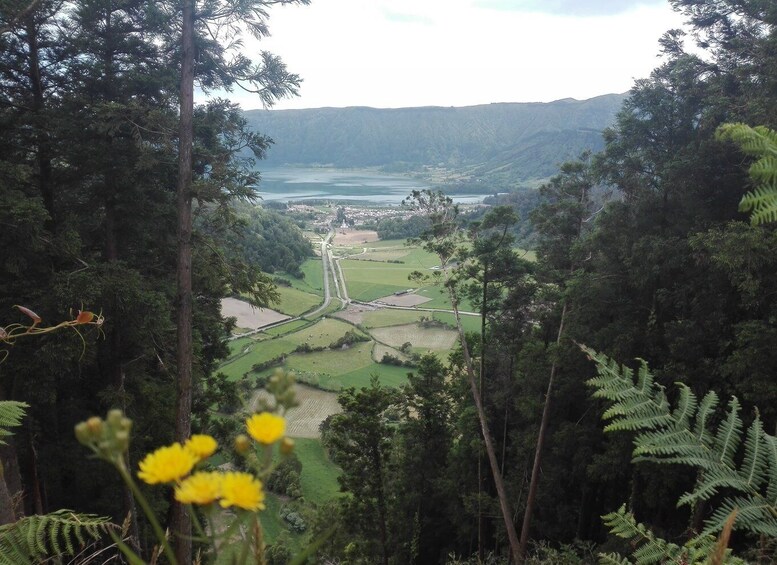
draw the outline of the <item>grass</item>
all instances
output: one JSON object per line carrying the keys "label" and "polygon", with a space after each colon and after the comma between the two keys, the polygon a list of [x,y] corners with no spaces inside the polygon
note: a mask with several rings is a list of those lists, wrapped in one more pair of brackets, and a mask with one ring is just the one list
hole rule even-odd
{"label": "grass", "polygon": [[294,451],[302,464],[301,483],[302,493],[306,500],[318,504],[322,504],[340,493],[337,478],[341,470],[329,458],[318,439],[299,438],[295,440],[295,447]]}
{"label": "grass", "polygon": [[[460,316],[462,325],[465,332],[474,332],[479,334],[481,329],[481,320],[480,316]],[[434,318],[452,326],[455,327],[455,316],[451,313],[446,313],[434,312]]]}
{"label": "grass", "polygon": [[321,296],[323,296],[323,268],[321,259],[318,257],[313,257],[303,262],[300,268],[305,278],[299,279],[287,274],[281,273],[277,274],[289,281],[293,288],[305,292]]}
{"label": "grass", "polygon": [[436,316],[436,313],[422,312],[418,312],[407,310],[399,310],[386,308],[364,313],[362,325],[366,328],[375,328],[412,323],[419,321],[422,316],[428,317],[433,314]]}
{"label": "grass", "polygon": [[256,342],[249,337],[237,339],[228,342],[229,352],[230,350],[229,358],[231,358],[242,353],[245,347]]}
{"label": "grass", "polygon": [[292,333],[306,326],[310,325],[310,322],[303,320],[296,320],[291,322],[270,328],[264,331],[263,333],[271,336],[279,336],[287,334]]}
{"label": "grass", "polygon": [[365,247],[372,248],[400,247],[405,247],[406,240],[402,239],[396,239],[392,240],[381,240],[367,244],[366,243]]}
{"label": "grass", "polygon": [[281,298],[280,302],[276,305],[276,309],[282,313],[293,317],[298,316],[308,311],[322,303],[322,296],[291,287],[278,286],[277,291]]}
{"label": "grass", "polygon": [[272,493],[266,492],[265,501],[265,510],[260,513],[260,520],[265,538],[265,541],[269,543],[278,538],[282,531],[286,529],[279,514],[282,503],[278,496]]}
{"label": "grass", "polygon": [[298,354],[292,355],[287,358],[286,366],[290,369],[313,373],[324,373],[338,377],[352,370],[358,369],[372,364],[371,352],[372,344],[368,342],[354,344],[349,349],[335,351],[329,350],[304,354]]}
{"label": "grass", "polygon": [[376,339],[392,347],[398,348],[407,342],[411,343],[413,348],[418,348],[422,350],[436,350],[449,351],[454,344],[457,336],[453,330],[440,328],[424,328],[417,324],[407,324],[405,325],[391,326],[380,328],[375,328],[370,331]]}
{"label": "grass", "polygon": [[413,368],[401,367],[379,364],[374,362],[342,375],[338,379],[343,387],[352,387],[359,388],[369,386],[371,377],[374,374],[379,376],[380,384],[384,386],[397,387],[407,383],[407,372],[413,372]]}
{"label": "grass", "polygon": [[[313,325],[289,334],[274,338],[248,344],[250,351],[243,355],[239,355],[222,365],[218,370],[224,373],[232,380],[236,380],[242,377],[245,373],[250,372],[255,364],[263,363],[284,354],[289,355],[299,345],[306,342],[314,347],[321,346],[327,346],[341,337],[348,331],[354,329],[351,325],[336,319],[325,318]],[[243,340],[235,340],[240,343]]]}

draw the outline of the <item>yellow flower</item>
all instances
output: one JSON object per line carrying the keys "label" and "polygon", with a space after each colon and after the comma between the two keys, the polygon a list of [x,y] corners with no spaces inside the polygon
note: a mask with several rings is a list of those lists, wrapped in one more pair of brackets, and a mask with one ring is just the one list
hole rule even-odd
{"label": "yellow flower", "polygon": [[254,511],[265,508],[264,502],[264,493],[262,489],[262,483],[251,474],[242,472],[228,472],[223,475],[221,485],[221,496],[220,505],[225,508],[232,506]]}
{"label": "yellow flower", "polygon": [[184,448],[188,450],[197,457],[198,461],[202,461],[214,453],[217,448],[217,443],[215,439],[209,435],[195,434],[184,444]]}
{"label": "yellow flower", "polygon": [[285,421],[283,417],[267,412],[263,412],[259,414],[255,414],[246,420],[247,430],[250,436],[260,443],[267,445],[271,444],[282,438],[285,432]]}
{"label": "yellow flower", "polygon": [[197,504],[204,505],[212,503],[220,497],[221,489],[222,475],[217,472],[198,472],[189,477],[176,486],[174,495],[176,500],[185,504]]}
{"label": "yellow flower", "polygon": [[195,455],[176,442],[172,445],[160,448],[149,454],[140,462],[138,476],[142,480],[148,484],[166,483],[176,481],[187,475],[198,461]]}

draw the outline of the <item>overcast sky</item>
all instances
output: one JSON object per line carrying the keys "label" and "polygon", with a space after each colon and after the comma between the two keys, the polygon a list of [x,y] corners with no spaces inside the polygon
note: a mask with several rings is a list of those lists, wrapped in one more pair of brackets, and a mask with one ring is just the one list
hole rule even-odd
{"label": "overcast sky", "polygon": [[[272,36],[259,42],[247,39],[247,55],[267,50],[282,57],[289,69],[304,78],[300,97],[279,102],[275,108],[310,108],[328,106],[351,106],[396,107],[429,105],[458,106],[498,102],[549,101],[568,97],[583,99],[607,93],[628,91],[635,78],[646,77],[658,64],[658,39],[668,29],[682,26],[682,17],[672,11],[667,0],[313,0],[309,6],[272,7],[269,25]],[[262,107],[256,98],[236,91],[229,97],[246,109]]]}

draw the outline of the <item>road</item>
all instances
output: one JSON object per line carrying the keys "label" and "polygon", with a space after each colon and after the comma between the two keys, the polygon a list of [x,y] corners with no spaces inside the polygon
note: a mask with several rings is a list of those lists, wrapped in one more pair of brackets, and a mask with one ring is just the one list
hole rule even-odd
{"label": "road", "polygon": [[[313,317],[324,311],[330,305],[332,297],[330,289],[329,274],[332,265],[331,252],[329,249],[330,243],[335,233],[334,229],[330,229],[328,233],[322,240],[320,249],[323,269],[323,279],[324,301],[320,307],[305,315],[308,317]],[[339,289],[338,296],[339,298]]]}

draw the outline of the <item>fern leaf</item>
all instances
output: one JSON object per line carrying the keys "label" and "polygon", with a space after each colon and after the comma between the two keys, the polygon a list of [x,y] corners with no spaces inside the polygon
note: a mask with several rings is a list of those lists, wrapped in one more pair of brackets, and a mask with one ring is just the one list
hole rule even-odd
{"label": "fern leaf", "polygon": [[703,398],[699,405],[693,430],[696,437],[703,446],[708,447],[713,443],[713,436],[708,432],[707,427],[709,419],[713,416],[719,400],[717,394],[713,391],[709,391]]}
{"label": "fern leaf", "polygon": [[719,428],[715,438],[715,443],[714,448],[720,463],[729,467],[734,467],[734,462],[733,457],[740,442],[743,425],[742,421],[739,416],[740,406],[737,397],[732,397],[729,403],[729,411],[727,417]]}
{"label": "fern leaf", "polygon": [[631,565],[631,563],[628,559],[621,556],[615,553],[603,554],[605,553],[599,553],[599,561],[600,565]]}
{"label": "fern leaf", "polygon": [[618,510],[602,517],[605,524],[609,527],[612,534],[627,540],[636,548],[633,555],[637,563],[647,565],[664,562],[665,557],[678,556],[684,551],[678,546],[656,537],[647,527],[637,522],[633,515],[625,509],[623,504]]}
{"label": "fern leaf", "polygon": [[764,433],[761,420],[757,415],[756,418],[748,429],[747,438],[745,442],[745,453],[740,475],[752,489],[758,489],[766,480],[766,471],[768,464],[766,443],[763,439]]}
{"label": "fern leaf", "polygon": [[[609,400],[611,405],[604,414],[610,421],[605,430],[635,430],[633,460],[688,465],[699,471],[695,487],[680,498],[678,505],[692,504],[724,494],[719,506],[705,525],[704,535],[720,531],[734,508],[740,509],[735,528],[777,538],[777,438],[766,433],[758,416],[746,431],[740,416],[740,404],[736,397],[730,398],[723,420],[713,426],[718,397],[710,392],[699,402],[687,386],[679,384],[680,394],[674,408],[669,405],[663,387],[655,383],[643,361],[635,382],[632,370],[621,367],[605,356],[586,349],[589,357],[596,362],[598,375],[586,383],[596,389],[593,395]],[[613,533],[620,536],[629,531],[627,526],[608,515]],[[649,560],[656,556],[652,548],[644,549],[640,556]]]}
{"label": "fern leaf", "polygon": [[777,518],[774,512],[774,508],[763,500],[753,497],[731,497],[724,499],[705,524],[703,534],[713,534],[722,530],[731,513],[736,510],[738,514],[734,529],[748,531],[757,535],[762,535],[773,538],[777,538]]}
{"label": "fern leaf", "polygon": [[680,389],[680,394],[677,407],[672,413],[672,418],[674,421],[674,428],[684,430],[688,427],[688,423],[695,414],[698,407],[697,397],[688,386],[682,383],[675,383]]}
{"label": "fern leaf", "polygon": [[766,444],[766,448],[769,465],[771,471],[766,495],[768,503],[772,506],[777,507],[777,472],[773,471],[777,468],[777,438],[764,433],[764,439]]}
{"label": "fern leaf", "polygon": [[751,224],[756,225],[764,223],[777,221],[777,132],[762,126],[752,128],[744,124],[725,124],[718,129],[718,139],[730,139],[739,145],[740,149],[747,154],[758,158],[749,169],[751,179],[757,185],[755,189],[744,196],[740,203],[739,209],[744,212],[751,211]]}
{"label": "fern leaf", "polygon": [[87,539],[96,540],[109,529],[117,527],[106,518],[88,514],[78,514],[68,510],[59,510],[50,514],[29,516],[10,524],[0,526],[0,565],[22,565],[38,563],[48,556],[73,555],[86,544]]}
{"label": "fern leaf", "polygon": [[29,407],[25,402],[7,401],[0,401],[0,446],[6,443],[1,439],[12,434],[7,428],[19,426],[25,414],[25,409]]}

